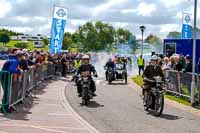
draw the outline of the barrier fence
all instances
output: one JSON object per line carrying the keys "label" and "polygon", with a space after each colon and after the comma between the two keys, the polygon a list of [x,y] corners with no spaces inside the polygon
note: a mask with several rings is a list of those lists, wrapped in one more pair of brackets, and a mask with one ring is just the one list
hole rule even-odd
{"label": "barrier fence", "polygon": [[[57,73],[59,72],[60,73],[62,72],[62,68],[60,65],[56,65],[51,64],[47,65],[44,65],[29,69],[30,70],[25,71],[21,74],[11,74],[8,72],[0,71],[0,79],[1,83],[0,90],[0,99],[4,99],[0,102],[0,105],[2,108],[4,112],[6,112],[6,108],[14,108],[15,110],[15,105],[20,102],[24,100],[36,86],[44,80],[48,78],[52,77]],[[3,94],[5,93],[6,95]]]}
{"label": "barrier fence", "polygon": [[[189,100],[191,99],[191,89],[192,77],[192,73],[188,73],[180,72],[172,70],[169,70],[165,71],[165,73],[166,76],[169,80],[169,82],[167,86],[167,91],[186,98]],[[200,79],[199,77],[200,75],[196,74],[195,77],[195,87],[194,94],[195,102],[196,102],[200,103]]]}

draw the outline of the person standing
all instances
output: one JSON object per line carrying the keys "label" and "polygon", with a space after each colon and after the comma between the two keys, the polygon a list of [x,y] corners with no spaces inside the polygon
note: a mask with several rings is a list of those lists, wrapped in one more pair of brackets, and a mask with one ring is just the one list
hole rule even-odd
{"label": "person standing", "polygon": [[141,75],[141,71],[144,72],[144,69],[145,61],[142,55],[141,54],[137,61],[138,66],[139,70],[139,75]]}

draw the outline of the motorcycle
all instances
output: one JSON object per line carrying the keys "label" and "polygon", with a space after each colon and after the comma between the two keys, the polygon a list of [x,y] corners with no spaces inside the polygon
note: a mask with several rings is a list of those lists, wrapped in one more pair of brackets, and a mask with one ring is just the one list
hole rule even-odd
{"label": "motorcycle", "polygon": [[149,111],[149,108],[153,113],[153,115],[158,116],[160,116],[162,114],[164,107],[164,88],[163,90],[164,84],[161,77],[159,76],[153,77],[154,80],[149,80],[151,79],[144,78],[144,81],[147,81],[152,83],[151,89],[149,90],[144,90],[143,88],[143,99],[144,107],[145,111]]}
{"label": "motorcycle", "polygon": [[91,85],[92,80],[91,82],[91,77],[89,72],[83,72],[81,76],[81,80],[82,92],[82,98],[81,96],[82,100],[82,105],[83,105],[87,106],[91,98],[92,99],[93,98],[91,88],[90,89]]}
{"label": "motorcycle", "polygon": [[108,71],[107,72],[106,78],[109,84],[113,83],[111,82],[115,80],[114,77],[114,72],[113,68],[109,67],[110,68],[105,67],[103,68]]}

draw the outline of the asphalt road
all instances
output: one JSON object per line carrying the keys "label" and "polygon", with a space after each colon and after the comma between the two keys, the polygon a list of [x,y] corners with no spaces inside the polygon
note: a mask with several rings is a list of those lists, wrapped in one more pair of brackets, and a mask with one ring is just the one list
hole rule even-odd
{"label": "asphalt road", "polygon": [[73,83],[66,86],[66,96],[70,104],[78,114],[91,124],[93,126],[103,133],[200,133],[200,117],[183,111],[172,107],[169,105],[165,105],[164,114],[160,117],[155,117],[148,113],[144,111],[141,97],[139,92],[132,88],[127,85],[119,84],[122,82],[117,82],[112,85],[108,85],[102,78],[96,80],[97,88],[97,92],[98,96],[92,100],[88,107],[82,107],[80,104],[82,100],[77,97],[76,88]]}

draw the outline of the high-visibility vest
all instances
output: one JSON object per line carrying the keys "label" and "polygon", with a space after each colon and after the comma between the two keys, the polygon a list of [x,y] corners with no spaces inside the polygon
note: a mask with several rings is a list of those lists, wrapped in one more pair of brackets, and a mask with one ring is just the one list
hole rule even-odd
{"label": "high-visibility vest", "polygon": [[76,59],[74,66],[76,69],[80,67],[82,63],[81,61],[77,61]]}
{"label": "high-visibility vest", "polygon": [[137,60],[138,66],[143,66],[144,64],[144,59],[142,58],[140,58]]}

